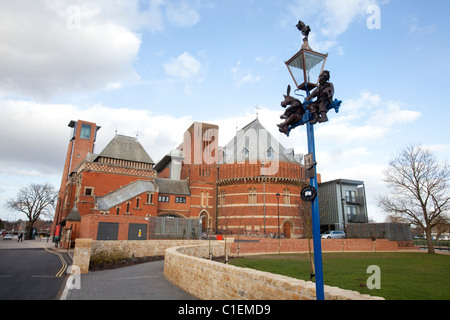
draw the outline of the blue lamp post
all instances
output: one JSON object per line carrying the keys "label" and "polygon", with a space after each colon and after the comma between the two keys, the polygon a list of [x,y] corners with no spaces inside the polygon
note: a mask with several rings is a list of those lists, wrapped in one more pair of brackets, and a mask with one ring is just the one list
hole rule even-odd
{"label": "blue lamp post", "polygon": [[[311,196],[311,190],[315,191],[313,196],[309,198],[312,203],[312,216],[314,252],[315,277],[316,281],[316,294],[317,300],[324,300],[324,287],[322,261],[322,255],[319,212],[319,205],[317,195],[318,185],[316,167],[314,129],[314,125],[310,123],[313,118],[309,109],[306,107],[303,117],[299,122],[289,127],[287,134],[294,128],[300,125],[306,124],[308,144],[308,151],[312,158],[313,174],[310,178],[310,187],[309,191]],[[309,46],[306,37],[304,43],[300,51],[285,63],[291,75],[298,90],[306,91],[306,98],[310,97],[311,91],[319,85],[319,78],[324,68],[328,55],[323,54],[313,51]],[[304,100],[303,106],[307,106],[312,102]]]}

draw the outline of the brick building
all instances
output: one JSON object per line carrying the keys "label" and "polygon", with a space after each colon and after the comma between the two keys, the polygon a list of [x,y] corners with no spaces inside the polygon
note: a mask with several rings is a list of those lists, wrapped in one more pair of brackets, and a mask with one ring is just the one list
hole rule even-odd
{"label": "brick building", "polygon": [[69,125],[72,129],[55,215],[53,230],[59,230],[63,241],[73,241],[76,237],[99,239],[147,239],[148,217],[165,217],[201,219],[204,232],[230,233],[275,234],[279,231],[287,237],[300,237],[302,233],[302,223],[299,212],[300,190],[306,184],[300,158],[292,149],[285,149],[256,119],[239,131],[235,137],[224,148],[218,145],[219,129],[217,125],[196,122],[185,132],[182,144],[170,152],[155,165],[152,159],[136,138],[118,135],[98,154],[94,153],[94,144],[99,127],[94,123],[83,121],[71,121]]}

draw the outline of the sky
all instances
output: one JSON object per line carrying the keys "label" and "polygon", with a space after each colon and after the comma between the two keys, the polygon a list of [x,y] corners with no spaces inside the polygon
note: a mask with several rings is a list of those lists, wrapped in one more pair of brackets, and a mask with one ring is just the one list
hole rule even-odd
{"label": "sky", "polygon": [[303,37],[296,27],[299,18],[312,28],[308,41],[313,50],[329,55],[324,69],[329,70],[337,99],[344,101],[339,112],[329,111],[329,121],[315,126],[317,168],[324,181],[342,178],[360,180],[365,182],[369,218],[382,223],[386,216],[377,205],[377,197],[388,192],[383,180],[383,171],[398,151],[410,144],[421,144],[431,149],[440,161],[448,162],[450,155],[448,122],[450,111],[446,85],[450,67],[450,2],[443,0],[422,1],[400,0],[226,0],[0,0],[0,220],[26,219],[23,214],[11,212],[4,208],[4,202],[30,183],[49,182],[59,189],[70,134],[69,121],[86,120],[100,125],[95,152],[100,152],[117,133],[136,137],[155,162],[181,143],[184,132],[195,120],[219,125],[219,144],[224,147],[238,130],[256,118],[287,148],[293,148],[297,154],[307,154],[306,127],[298,127],[287,137],[278,132],[279,116],[285,111],[279,106],[288,85],[295,85],[284,63],[300,50]]}

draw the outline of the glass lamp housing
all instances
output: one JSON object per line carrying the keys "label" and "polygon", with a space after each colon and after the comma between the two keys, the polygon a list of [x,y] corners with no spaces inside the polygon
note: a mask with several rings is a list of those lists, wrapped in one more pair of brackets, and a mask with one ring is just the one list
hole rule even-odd
{"label": "glass lamp housing", "polygon": [[323,54],[307,49],[302,49],[285,63],[294,81],[297,88],[305,91],[314,89],[318,84],[320,75],[325,65],[328,55],[329,54]]}

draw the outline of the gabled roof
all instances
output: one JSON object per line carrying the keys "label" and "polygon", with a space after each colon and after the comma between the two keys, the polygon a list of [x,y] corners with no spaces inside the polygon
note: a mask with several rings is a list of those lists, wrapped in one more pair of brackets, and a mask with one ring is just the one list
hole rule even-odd
{"label": "gabled roof", "polygon": [[228,163],[250,161],[271,161],[273,160],[287,162],[301,162],[298,156],[294,154],[294,150],[284,148],[260,122],[259,119],[256,119],[237,132],[236,136],[223,148],[224,154],[224,162]]}
{"label": "gabled roof", "polygon": [[97,198],[97,204],[99,210],[108,210],[114,207],[145,192],[155,192],[155,187],[153,182],[144,180],[139,180],[129,184],[106,195]]}
{"label": "gabled roof", "polygon": [[103,150],[99,155],[99,157],[111,158],[116,159],[139,162],[151,164],[155,164],[151,158],[142,146],[137,140],[137,138],[120,135],[116,135],[111,141]]}

